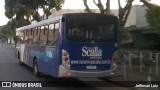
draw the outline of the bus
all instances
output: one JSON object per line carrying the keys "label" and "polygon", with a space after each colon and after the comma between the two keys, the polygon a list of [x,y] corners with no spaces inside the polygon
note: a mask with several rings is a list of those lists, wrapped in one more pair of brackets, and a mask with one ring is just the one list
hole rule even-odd
{"label": "bus", "polygon": [[23,63],[32,68],[35,75],[38,76],[42,73],[48,75],[55,77],[105,77],[109,73],[110,73],[116,69],[118,65],[117,65],[119,53],[118,32],[118,19],[116,16],[103,14],[93,13],[67,13],[44,20],[39,22],[33,23],[29,25],[21,27],[16,29],[16,56],[21,64]]}

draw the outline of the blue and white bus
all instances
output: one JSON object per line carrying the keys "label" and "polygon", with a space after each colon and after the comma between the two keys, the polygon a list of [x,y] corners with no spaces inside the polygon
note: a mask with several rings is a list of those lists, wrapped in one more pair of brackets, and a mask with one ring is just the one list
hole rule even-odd
{"label": "blue and white bus", "polygon": [[41,73],[56,77],[105,77],[109,73],[113,71],[117,68],[118,52],[119,54],[118,47],[119,49],[118,36],[118,17],[111,15],[99,14],[79,13],[74,13],[70,14],[64,14],[35,23],[16,29],[16,38],[17,36],[16,43],[16,55],[20,63],[26,64],[32,68],[36,76],[37,76]]}

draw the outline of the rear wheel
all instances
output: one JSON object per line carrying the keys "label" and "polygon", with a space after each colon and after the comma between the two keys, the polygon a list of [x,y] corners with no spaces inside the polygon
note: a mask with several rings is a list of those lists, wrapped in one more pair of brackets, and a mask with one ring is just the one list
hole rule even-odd
{"label": "rear wheel", "polygon": [[36,61],[35,59],[33,66],[33,70],[36,77],[39,77],[40,76],[40,72],[38,70],[38,66]]}

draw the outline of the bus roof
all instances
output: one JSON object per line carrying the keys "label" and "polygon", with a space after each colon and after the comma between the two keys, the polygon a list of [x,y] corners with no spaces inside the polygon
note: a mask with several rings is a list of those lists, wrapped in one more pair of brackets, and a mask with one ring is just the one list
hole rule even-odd
{"label": "bus roof", "polygon": [[52,21],[56,21],[55,22],[59,20],[62,16],[63,15],[58,15],[60,16],[57,16],[50,18],[49,19],[38,22],[30,24],[31,25],[24,26],[16,29],[16,31],[22,31],[28,29],[37,27],[49,24],[50,23],[55,23]]}
{"label": "bus roof", "polygon": [[[81,14],[82,16],[86,14],[91,15],[100,15],[100,13],[99,13],[68,13],[64,14],[50,18],[49,18],[46,20],[41,21],[36,23],[33,23],[29,25],[21,27],[16,29],[16,31],[23,31],[24,30],[33,28],[41,26],[46,25],[50,23],[53,23],[61,19],[63,15],[80,15]],[[117,18],[117,16],[112,15],[102,14],[109,17]]]}

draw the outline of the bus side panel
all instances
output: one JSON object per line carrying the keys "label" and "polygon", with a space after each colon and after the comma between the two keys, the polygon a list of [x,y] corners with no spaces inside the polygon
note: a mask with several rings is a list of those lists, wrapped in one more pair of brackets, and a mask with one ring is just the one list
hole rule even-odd
{"label": "bus side panel", "polygon": [[[37,61],[38,61],[38,65],[39,71],[45,74],[53,76],[57,76],[57,74],[55,72],[57,71],[56,67],[57,69],[56,65],[57,65],[56,61],[57,61],[56,57],[56,53],[57,53],[56,49],[54,48],[51,49],[47,48],[44,53],[42,57],[41,55],[40,59],[39,57]],[[50,56],[47,56],[48,55]]]}
{"label": "bus side panel", "polygon": [[34,60],[38,58],[38,56],[32,53],[37,53],[35,52],[39,53],[37,51],[39,46],[37,45],[33,45],[31,46],[30,47],[30,64],[29,62],[30,67],[34,68],[33,67]]}
{"label": "bus side panel", "polygon": [[[41,46],[35,45],[37,46],[33,47],[32,51],[30,52],[30,56],[32,57],[30,57],[33,61],[35,59],[38,65],[38,70],[41,72],[46,73],[46,70],[48,69],[45,69],[46,65],[46,63],[48,63],[46,58],[45,60],[45,57],[46,53],[45,55],[46,47],[45,46]],[[33,68],[33,63],[34,63],[32,60],[32,66]],[[34,59],[34,57],[35,57],[35,58]]]}
{"label": "bus side panel", "polygon": [[29,64],[33,66],[33,62],[35,56],[36,58],[36,60],[38,64],[38,70],[43,73],[48,75],[58,77],[58,68],[59,58],[58,60],[59,56],[59,46],[58,44],[56,48],[52,48],[47,46],[33,46],[31,52],[30,51],[31,55],[30,54],[31,61],[32,63]]}
{"label": "bus side panel", "polygon": [[50,71],[52,72],[51,76],[59,77],[59,66],[60,66],[62,61],[60,60],[62,60],[60,56],[61,56],[61,49],[62,43],[61,39],[62,41],[62,37],[59,32],[58,39],[56,47],[56,52],[55,57],[52,64],[53,69]]}
{"label": "bus side panel", "polygon": [[24,63],[24,59],[26,58],[24,58],[25,48],[25,44],[21,44],[20,47],[20,61]]}
{"label": "bus side panel", "polygon": [[30,63],[30,46],[26,44],[25,46],[25,44],[21,44],[20,47],[20,61],[24,63],[25,64],[30,66],[29,61]]}

